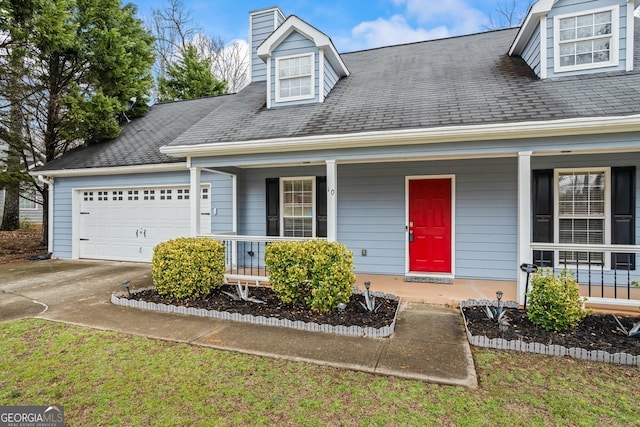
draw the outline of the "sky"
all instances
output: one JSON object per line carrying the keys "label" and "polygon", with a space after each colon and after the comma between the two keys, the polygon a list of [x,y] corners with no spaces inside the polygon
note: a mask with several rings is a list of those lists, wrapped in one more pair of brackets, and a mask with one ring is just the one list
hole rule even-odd
{"label": "sky", "polygon": [[[296,15],[331,38],[338,51],[343,53],[383,46],[468,34],[484,31],[489,27],[489,19],[495,12],[498,3],[504,4],[506,0],[353,0],[331,1],[307,0],[183,0],[186,8],[192,11],[192,15],[205,34],[229,42],[235,39],[248,40],[249,12],[277,5],[286,16]],[[167,4],[166,0],[124,0],[137,4],[140,17],[144,19],[149,16],[152,9],[160,9]],[[528,0],[518,0],[524,6]]]}

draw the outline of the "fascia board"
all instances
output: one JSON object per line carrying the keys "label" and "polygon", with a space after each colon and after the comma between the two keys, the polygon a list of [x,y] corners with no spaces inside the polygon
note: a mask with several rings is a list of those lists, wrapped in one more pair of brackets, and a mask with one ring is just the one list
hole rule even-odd
{"label": "fascia board", "polygon": [[450,142],[499,140],[510,139],[567,136],[640,131],[640,115],[617,117],[600,117],[514,123],[430,128],[335,135],[325,135],[295,138],[270,139],[161,147],[160,151],[164,154],[177,157],[193,157],[219,155],[250,154],[295,151],[337,149],[415,144],[430,144]]}
{"label": "fascia board", "polygon": [[40,176],[57,178],[60,177],[78,177],[87,176],[110,175],[140,174],[145,173],[157,173],[183,171],[187,169],[187,162],[179,162],[179,163],[144,165],[112,167],[91,168],[73,169],[47,170],[41,171],[30,171],[29,174],[33,176]]}
{"label": "fascia board", "polygon": [[270,56],[272,51],[292,33],[296,30],[312,41],[318,49],[324,49],[328,58],[332,64],[342,76],[347,76],[350,74],[330,38],[323,33],[294,15],[291,15],[286,21],[261,43],[256,52],[258,56],[264,61]]}
{"label": "fascia board", "polygon": [[547,14],[558,0],[540,0],[532,5],[526,18],[509,50],[509,55],[520,55],[540,20],[540,17]]}

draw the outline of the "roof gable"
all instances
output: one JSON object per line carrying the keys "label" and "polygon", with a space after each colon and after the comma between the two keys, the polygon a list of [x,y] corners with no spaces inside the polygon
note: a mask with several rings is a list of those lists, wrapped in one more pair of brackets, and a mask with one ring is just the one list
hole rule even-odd
{"label": "roof gable", "polygon": [[323,50],[325,57],[334,68],[341,78],[349,75],[349,71],[346,66],[329,37],[323,33],[294,15],[291,15],[268,37],[262,43],[257,50],[257,54],[265,63],[274,50],[294,32],[298,32],[313,42],[319,50]]}

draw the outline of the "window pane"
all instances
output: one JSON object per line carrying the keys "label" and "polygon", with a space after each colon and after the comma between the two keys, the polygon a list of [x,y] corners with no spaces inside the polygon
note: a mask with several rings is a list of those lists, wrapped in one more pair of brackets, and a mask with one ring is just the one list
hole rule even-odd
{"label": "window pane", "polygon": [[312,237],[312,218],[284,218],[284,236],[289,237]]}
{"label": "window pane", "polygon": [[594,40],[593,44],[594,50],[599,51],[608,51],[609,49],[610,41],[609,37],[604,39],[600,39]]}
{"label": "window pane", "polygon": [[560,32],[560,40],[562,41],[567,40],[571,40],[576,38],[576,32],[575,28],[570,28],[572,29],[562,30]]}
{"label": "window pane", "polygon": [[575,53],[575,44],[573,43],[568,43],[560,45],[560,53],[562,56],[569,55],[574,55]]}
{"label": "window pane", "polygon": [[576,48],[576,53],[580,54],[581,53],[592,52],[593,48],[592,41],[582,41],[584,42],[579,42],[575,44]]}
{"label": "window pane", "polygon": [[601,25],[596,25],[594,28],[594,34],[597,35],[606,35],[611,34],[611,24],[599,24]]}
{"label": "window pane", "polygon": [[289,179],[283,180],[284,204],[283,214],[284,224],[284,236],[295,237],[312,237],[313,228],[312,228],[314,216],[313,211],[313,180],[309,178],[301,179]]}
{"label": "window pane", "polygon": [[590,27],[579,27],[577,30],[577,38],[584,38],[593,36],[593,27],[589,26]]}
{"label": "window pane", "polygon": [[560,19],[560,29],[562,30],[575,28],[576,24],[576,19],[575,17],[572,17],[568,18]]}
{"label": "window pane", "polygon": [[608,50],[607,52],[598,52],[594,53],[593,60],[595,63],[600,62],[607,62],[611,59],[610,58]]}
{"label": "window pane", "polygon": [[577,17],[577,26],[580,27],[588,26],[592,26],[594,21],[594,17],[592,13],[587,15],[582,15]]}
{"label": "window pane", "polygon": [[[605,175],[603,171],[593,171],[591,172],[573,172],[561,173],[558,178],[559,216],[558,225],[559,243],[592,244],[605,244],[605,238],[605,211]],[[560,251],[560,264],[585,264],[589,263],[601,266],[604,258],[603,252]]]}
{"label": "window pane", "polygon": [[612,19],[611,12],[612,11],[607,11],[605,12],[600,12],[595,14],[594,19],[595,24],[610,23]]}
{"label": "window pane", "polygon": [[560,58],[560,65],[563,67],[571,66],[575,65],[575,56],[571,55],[573,56],[565,56]]}

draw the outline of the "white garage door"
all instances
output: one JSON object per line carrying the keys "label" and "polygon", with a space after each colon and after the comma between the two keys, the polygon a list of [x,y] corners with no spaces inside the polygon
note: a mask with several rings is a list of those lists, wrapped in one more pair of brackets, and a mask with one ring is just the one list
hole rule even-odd
{"label": "white garage door", "polygon": [[[179,237],[190,236],[190,195],[188,186],[176,186],[174,187],[142,188],[123,188],[84,190],[80,192],[79,245],[79,258],[151,262],[153,249],[158,243]],[[209,233],[211,229],[211,211],[210,186],[203,186],[201,190],[201,233]]]}

